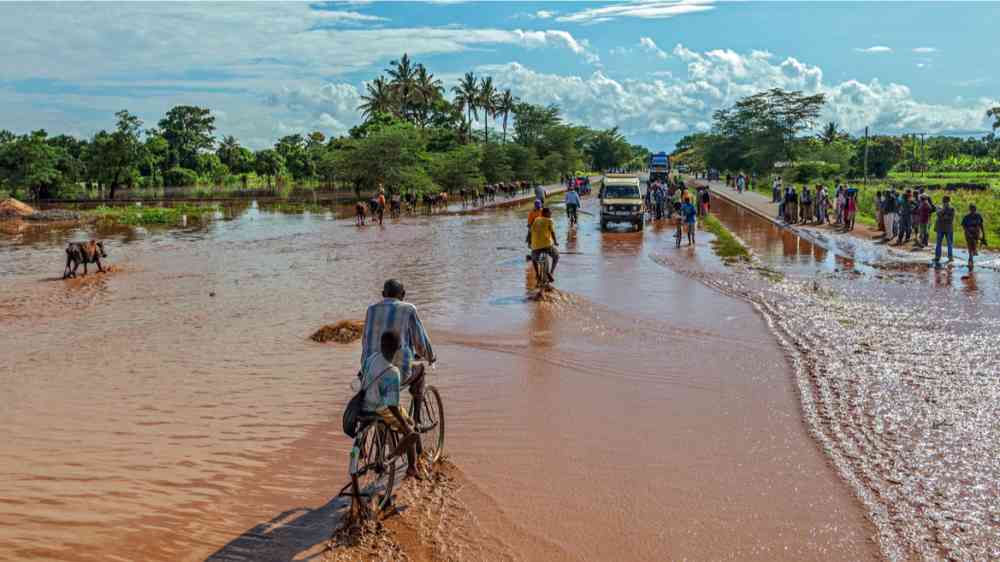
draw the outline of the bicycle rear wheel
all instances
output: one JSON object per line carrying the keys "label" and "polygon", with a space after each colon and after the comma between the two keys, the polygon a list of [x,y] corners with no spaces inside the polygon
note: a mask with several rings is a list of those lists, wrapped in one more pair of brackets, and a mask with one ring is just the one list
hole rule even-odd
{"label": "bicycle rear wheel", "polygon": [[356,472],[352,476],[357,491],[361,496],[358,501],[368,501],[370,506],[377,512],[385,508],[390,503],[397,470],[397,459],[389,457],[397,446],[398,440],[397,434],[382,421],[376,421],[363,431],[355,440],[355,446],[359,447],[359,453]]}
{"label": "bicycle rear wheel", "polygon": [[[432,464],[440,459],[443,451],[445,436],[445,424],[443,404],[439,391],[433,386],[429,385],[425,387],[419,423],[417,430],[421,437],[421,443],[424,454]],[[414,405],[411,401],[409,411],[411,418],[416,419],[414,412]]]}

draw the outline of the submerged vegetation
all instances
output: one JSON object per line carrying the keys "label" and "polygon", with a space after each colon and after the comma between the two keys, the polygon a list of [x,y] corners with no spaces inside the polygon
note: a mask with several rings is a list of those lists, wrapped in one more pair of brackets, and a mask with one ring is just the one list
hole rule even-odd
{"label": "submerged vegetation", "polygon": [[211,205],[201,205],[183,204],[171,207],[148,207],[136,205],[119,207],[113,207],[101,206],[90,212],[99,222],[132,226],[153,225],[176,225],[181,224],[185,221],[199,221],[213,218],[219,210],[217,206]]}
{"label": "submerged vegetation", "polygon": [[717,255],[728,265],[732,264],[739,261],[750,261],[750,252],[716,217],[709,215],[703,219],[704,228],[716,236],[711,243]]}

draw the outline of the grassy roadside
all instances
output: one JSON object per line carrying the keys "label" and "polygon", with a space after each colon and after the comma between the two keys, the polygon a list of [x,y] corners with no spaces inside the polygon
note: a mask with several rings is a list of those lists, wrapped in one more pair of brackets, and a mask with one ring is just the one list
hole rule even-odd
{"label": "grassy roadside", "polygon": [[87,213],[96,218],[98,222],[131,226],[154,225],[172,225],[181,224],[184,220],[197,221],[213,218],[219,209],[214,205],[202,205],[183,204],[171,207],[151,207],[134,205],[119,207],[99,207]]}
{"label": "grassy roadside", "polygon": [[715,239],[711,243],[716,254],[728,265],[741,261],[750,261],[750,253],[746,247],[737,239],[732,234],[718,219],[713,216],[709,215],[703,219],[703,227],[714,235]]}

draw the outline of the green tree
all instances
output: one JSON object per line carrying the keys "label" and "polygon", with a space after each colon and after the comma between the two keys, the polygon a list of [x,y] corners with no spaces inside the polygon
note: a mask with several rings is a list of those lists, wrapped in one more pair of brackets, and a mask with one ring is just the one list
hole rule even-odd
{"label": "green tree", "polygon": [[214,185],[219,186],[223,185],[231,170],[221,160],[217,154],[213,153],[203,153],[198,155],[198,171],[201,176],[210,180]]}
{"label": "green tree", "polygon": [[144,159],[141,131],[142,121],[136,116],[123,109],[115,114],[118,119],[116,129],[111,134],[103,131],[96,134],[90,144],[88,168],[90,177],[98,183],[109,187],[109,199],[115,199],[118,189],[125,184],[131,185],[135,180]]}
{"label": "green tree", "polygon": [[65,154],[65,150],[47,143],[48,136],[45,130],[39,130],[0,144],[0,173],[3,177],[3,182],[16,193],[22,189],[34,200],[53,198],[64,181],[58,166],[61,155]]}
{"label": "green tree", "polygon": [[267,188],[272,188],[272,178],[280,176],[285,168],[285,162],[283,157],[280,153],[273,149],[265,149],[255,153],[255,170],[258,175],[267,178]]}
{"label": "green tree", "polygon": [[526,103],[515,103],[513,111],[515,117],[514,128],[514,138],[517,143],[527,146],[537,146],[545,133],[549,128],[560,123],[559,107],[552,105],[543,107]]}
{"label": "green tree", "polygon": [[817,137],[823,144],[828,145],[844,137],[844,135],[840,130],[838,125],[834,122],[828,122],[817,136]]}
{"label": "green tree", "polygon": [[526,146],[519,144],[508,144],[503,147],[507,162],[510,162],[512,177],[518,180],[534,180],[536,176],[536,172],[540,165],[537,153],[534,147]]}
{"label": "green tree", "polygon": [[467,72],[455,87],[451,88],[455,95],[454,102],[460,109],[465,111],[467,119],[466,142],[471,142],[473,118],[478,119],[477,107],[480,99],[479,84],[473,72]]}
{"label": "green tree", "polygon": [[591,140],[585,149],[591,163],[594,170],[606,170],[619,167],[629,160],[631,153],[630,146],[619,132],[616,127],[607,130],[598,132]]}
{"label": "green tree", "polygon": [[989,117],[993,117],[994,121],[992,125],[992,130],[995,131],[1000,128],[1000,106],[989,108],[986,114],[988,118]]}
{"label": "green tree", "polygon": [[396,113],[401,117],[408,120],[412,118],[412,110],[414,103],[418,101],[419,97],[416,90],[416,82],[417,68],[405,52],[399,61],[394,60],[390,62],[390,67],[385,71],[391,79],[390,88],[396,108]]}
{"label": "green tree", "polygon": [[283,157],[286,168],[296,180],[301,180],[314,177],[316,176],[315,165],[310,153],[307,149],[307,143],[304,137],[300,134],[295,134],[282,137],[275,146],[275,150]]}
{"label": "green tree", "polygon": [[[892,169],[903,157],[903,149],[901,140],[895,137],[887,136],[876,136],[870,138],[868,142],[868,174],[878,178],[885,178]],[[855,154],[850,162],[855,175],[861,177],[864,173],[865,151],[865,140],[857,143]]]}
{"label": "green tree", "polygon": [[491,183],[506,181],[513,179],[513,170],[509,158],[509,152],[501,145],[494,143],[490,143],[483,146],[480,168],[486,182]]}
{"label": "green tree", "polygon": [[169,158],[170,146],[157,129],[151,129],[146,131],[146,138],[142,152],[142,161],[140,165],[140,172],[145,176],[149,177],[151,185],[157,185],[158,181],[162,183],[162,171]]}
{"label": "green tree", "polygon": [[481,80],[479,91],[479,97],[477,105],[483,110],[484,118],[484,135],[485,143],[489,143],[488,130],[489,121],[495,117],[498,103],[497,96],[497,91],[493,83],[492,77],[486,77]]}
{"label": "green tree", "polygon": [[388,82],[381,75],[372,81],[365,83],[366,93],[360,97],[363,102],[358,107],[366,121],[380,114],[389,114],[393,112],[394,108],[393,94]]}
{"label": "green tree", "polygon": [[437,154],[433,157],[430,170],[432,178],[436,184],[448,191],[455,191],[465,188],[481,185],[484,181],[480,168],[481,153],[479,147],[471,145],[464,145],[447,152]]}
{"label": "green tree", "polygon": [[235,137],[230,135],[223,138],[219,145],[216,154],[221,162],[233,173],[238,174],[245,174],[253,171],[253,164],[254,156],[253,152],[246,148],[241,146],[239,142]]}
{"label": "green tree", "polygon": [[442,83],[426,70],[422,64],[418,64],[416,74],[414,78],[414,117],[417,124],[422,128],[426,127],[431,120],[434,112],[440,108],[439,101],[443,101],[443,90]]}
{"label": "green tree", "polygon": [[727,154],[728,160],[719,168],[733,170],[747,167],[760,172],[769,171],[778,161],[791,161],[793,157],[792,150],[796,135],[812,127],[825,102],[825,96],[821,94],[808,96],[796,91],[789,91],[776,88],[740,99],[731,107],[716,111],[713,117],[713,132],[724,139],[719,154]]}
{"label": "green tree", "polygon": [[194,170],[197,166],[197,154],[204,150],[210,150],[214,144],[213,134],[215,117],[211,113],[209,109],[193,106],[182,105],[173,107],[158,124],[164,138],[170,146],[170,154],[168,160],[168,167],[179,166]]}
{"label": "green tree", "polygon": [[426,157],[424,153],[424,142],[419,130],[409,122],[398,121],[392,124],[370,131],[365,137],[351,140],[348,144],[336,150],[333,166],[337,169],[337,177],[350,182],[358,194],[363,190],[372,191],[382,185],[391,194],[400,190],[415,193],[425,193],[435,188],[426,171]]}
{"label": "green tree", "polygon": [[502,116],[502,142],[506,145],[506,139],[508,120],[511,112],[513,111],[516,100],[512,95],[510,90],[505,90],[500,97],[495,110]]}

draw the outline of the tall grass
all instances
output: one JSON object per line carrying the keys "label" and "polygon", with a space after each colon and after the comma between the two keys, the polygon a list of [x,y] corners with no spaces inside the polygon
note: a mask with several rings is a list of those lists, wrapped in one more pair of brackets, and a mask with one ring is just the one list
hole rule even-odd
{"label": "tall grass", "polygon": [[715,235],[715,240],[711,243],[716,253],[727,265],[738,261],[749,261],[750,257],[748,249],[737,239],[730,232],[718,219],[713,216],[709,215],[703,219],[703,226],[710,232]]}

